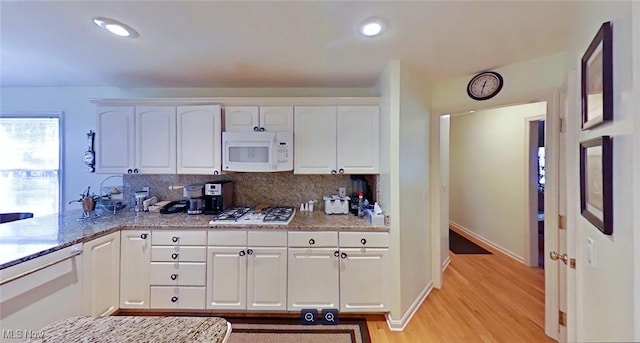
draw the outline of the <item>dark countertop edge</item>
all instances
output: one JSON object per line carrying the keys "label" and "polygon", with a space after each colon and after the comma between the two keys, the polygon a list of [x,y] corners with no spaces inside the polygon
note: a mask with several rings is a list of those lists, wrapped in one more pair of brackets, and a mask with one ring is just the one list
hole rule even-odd
{"label": "dark countertop edge", "polygon": [[284,225],[264,229],[266,227],[254,228],[249,225],[245,226],[241,225],[196,226],[180,225],[156,225],[152,226],[144,225],[137,225],[118,225],[108,229],[88,235],[82,237],[71,241],[62,243],[56,246],[5,263],[0,265],[0,270],[14,266],[19,264],[48,254],[79,243],[83,243],[118,231],[127,230],[166,230],[177,229],[182,230],[195,229],[200,230],[204,229],[221,230],[251,230],[280,231],[337,231],[346,230],[354,232],[389,232],[388,227],[384,226],[316,226],[304,228],[300,227],[291,227]]}

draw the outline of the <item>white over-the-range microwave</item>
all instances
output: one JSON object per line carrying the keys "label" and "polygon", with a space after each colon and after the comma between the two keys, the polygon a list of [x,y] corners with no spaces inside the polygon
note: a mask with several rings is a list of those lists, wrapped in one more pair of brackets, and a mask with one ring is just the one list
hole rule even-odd
{"label": "white over-the-range microwave", "polygon": [[251,172],[268,172],[289,171],[293,170],[293,132],[222,132],[223,162],[223,171]]}

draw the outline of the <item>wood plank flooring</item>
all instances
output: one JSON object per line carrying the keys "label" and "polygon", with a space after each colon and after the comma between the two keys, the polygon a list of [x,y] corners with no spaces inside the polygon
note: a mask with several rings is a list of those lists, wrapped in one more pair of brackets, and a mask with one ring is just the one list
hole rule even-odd
{"label": "wood plank flooring", "polygon": [[389,330],[386,322],[382,316],[368,316],[367,320],[372,342],[405,342],[409,343],[428,342],[556,342],[544,334],[544,273],[542,269],[529,267],[472,238],[476,243],[491,251],[493,255],[461,255],[450,253],[451,262],[444,274],[444,285],[442,289],[433,289],[403,332],[393,332]]}

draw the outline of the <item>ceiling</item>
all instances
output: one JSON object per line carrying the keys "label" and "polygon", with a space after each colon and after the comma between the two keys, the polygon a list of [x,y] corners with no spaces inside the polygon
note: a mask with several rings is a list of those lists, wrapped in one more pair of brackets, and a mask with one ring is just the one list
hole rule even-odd
{"label": "ceiling", "polygon": [[[0,6],[0,82],[3,87],[57,86],[170,87],[372,87],[389,60],[399,59],[433,80],[465,75],[563,51],[568,46],[570,29],[581,1],[247,1],[43,1],[1,0]],[[94,25],[91,19],[98,16],[114,18],[136,29],[140,35],[136,40],[112,35]],[[373,16],[383,18],[388,29],[382,36],[371,38],[361,37],[356,29],[362,20]]]}

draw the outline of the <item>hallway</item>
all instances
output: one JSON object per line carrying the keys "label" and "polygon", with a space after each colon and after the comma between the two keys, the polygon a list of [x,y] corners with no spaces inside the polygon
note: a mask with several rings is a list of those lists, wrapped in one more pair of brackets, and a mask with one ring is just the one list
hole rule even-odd
{"label": "hallway", "polygon": [[494,253],[490,255],[457,255],[450,252],[451,262],[444,274],[444,288],[433,290],[419,309],[404,332],[390,332],[384,319],[379,316],[372,316],[368,318],[369,331],[373,342],[539,342],[555,342],[544,334],[544,270],[537,268],[531,268],[504,255],[485,245],[479,244]]}

